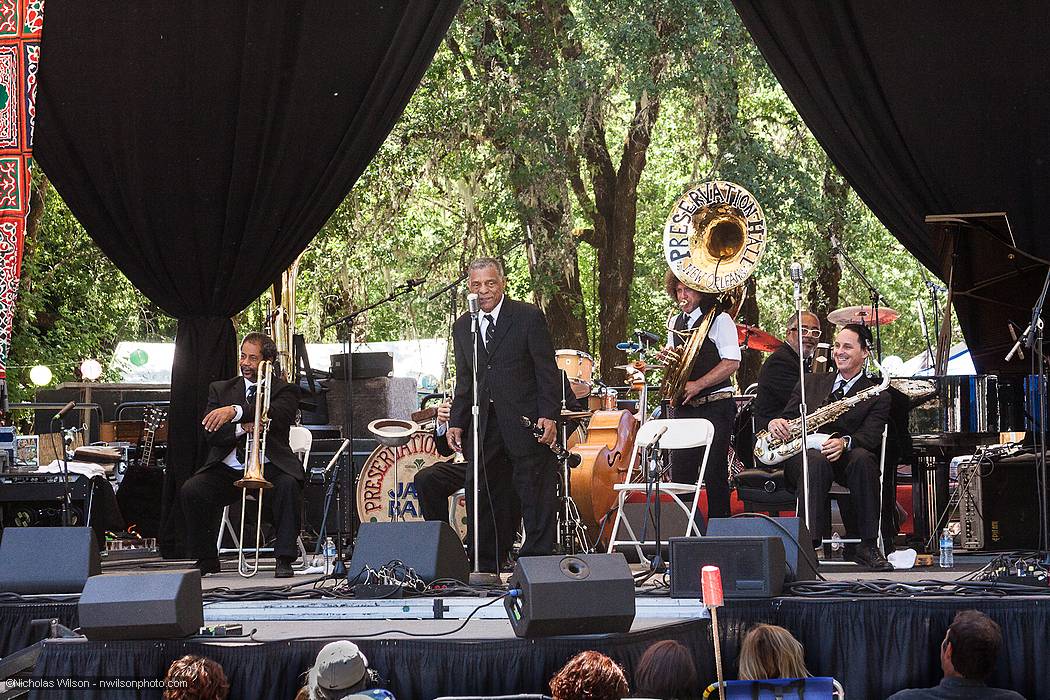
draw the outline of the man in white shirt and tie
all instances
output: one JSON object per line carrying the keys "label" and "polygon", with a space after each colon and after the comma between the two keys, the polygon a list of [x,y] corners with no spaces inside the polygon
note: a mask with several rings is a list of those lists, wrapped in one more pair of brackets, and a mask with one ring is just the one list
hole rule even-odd
{"label": "man in white shirt and tie", "polygon": [[[240,375],[231,379],[214,382],[209,386],[209,401],[202,423],[210,449],[204,464],[180,489],[180,499],[186,523],[186,544],[189,557],[197,560],[195,565],[203,574],[218,573],[220,569],[216,546],[222,508],[241,499],[242,490],[234,484],[244,476],[245,446],[249,435],[255,428],[255,391],[261,360],[276,361],[277,348],[272,339],[261,333],[249,333],[241,344],[239,364]],[[300,501],[305,472],[298,458],[290,449],[288,438],[298,405],[299,388],[274,376],[270,390],[269,427],[263,466],[264,478],[274,485],[264,493],[263,508],[271,512],[276,534],[274,549],[276,560],[275,577],[293,576],[292,564],[298,554],[297,539],[300,528]]]}
{"label": "man in white shirt and tie", "polygon": [[[854,522],[844,522],[847,532],[862,539],[853,557],[858,563],[875,571],[885,571],[893,569],[877,545],[880,508],[880,457],[882,438],[890,414],[890,396],[886,391],[858,404],[819,431],[830,435],[819,448],[808,450],[810,495],[799,499],[803,509],[809,508],[813,542],[819,541],[829,530],[825,505],[832,483],[837,482],[849,488],[852,507],[848,519]],[[862,372],[873,343],[870,328],[857,324],[846,324],[836,335],[833,353],[837,374],[806,374],[806,397],[808,412],[850,396],[875,384]],[[775,437],[786,440],[790,437],[789,420],[799,417],[800,388],[797,384],[780,417],[769,421],[768,430]],[[783,463],[788,484],[800,492],[803,484],[801,455],[797,455]]]}

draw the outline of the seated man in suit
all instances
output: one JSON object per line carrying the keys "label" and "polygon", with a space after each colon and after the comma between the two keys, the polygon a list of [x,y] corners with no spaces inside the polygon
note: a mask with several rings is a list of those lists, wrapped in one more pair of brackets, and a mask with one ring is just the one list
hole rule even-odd
{"label": "seated man in suit", "polygon": [[[231,379],[213,382],[210,386],[207,411],[202,421],[210,448],[205,463],[180,489],[180,501],[185,515],[188,553],[202,574],[218,573],[220,569],[216,545],[223,507],[241,499],[243,490],[234,484],[243,477],[247,438],[255,428],[254,412],[259,365],[262,360],[276,361],[278,348],[269,337],[261,333],[249,333],[241,344],[239,364],[240,375]],[[301,487],[305,477],[303,466],[289,447],[289,430],[294,421],[299,399],[299,388],[274,376],[270,389],[269,428],[263,467],[264,478],[274,486],[264,492],[263,507],[272,511],[276,534],[274,548],[277,578],[293,576],[292,564],[298,554],[297,539],[300,529],[300,511]]]}
{"label": "seated man in suit", "polygon": [[799,380],[799,348],[801,343],[803,359],[808,361],[812,357],[821,333],[820,323],[816,315],[808,311],[802,311],[802,331],[800,336],[796,315],[792,314],[785,333],[785,342],[766,358],[759,373],[757,381],[757,392],[753,405],[753,413],[756,426],[762,427],[767,426],[770,420],[779,416]]}
{"label": "seated man in suit", "polygon": [[[831,434],[819,449],[808,449],[810,493],[807,498],[800,498],[800,517],[808,509],[810,514],[811,534],[817,542],[828,529],[825,504],[833,481],[849,487],[852,499],[852,523],[845,523],[848,531],[856,534],[862,541],[853,554],[856,562],[875,571],[892,570],[891,566],[877,545],[880,507],[880,454],[883,432],[889,418],[890,398],[886,391],[858,404],[833,422],[822,427],[819,432]],[[833,354],[838,374],[806,375],[806,399],[809,410],[849,397],[874,384],[862,373],[872,345],[871,333],[867,327],[848,323],[836,335]],[[790,437],[788,420],[799,417],[800,387],[797,383],[780,416],[770,421],[767,428],[774,437],[786,440]],[[784,463],[787,482],[799,491],[803,489],[802,462],[800,453]]]}

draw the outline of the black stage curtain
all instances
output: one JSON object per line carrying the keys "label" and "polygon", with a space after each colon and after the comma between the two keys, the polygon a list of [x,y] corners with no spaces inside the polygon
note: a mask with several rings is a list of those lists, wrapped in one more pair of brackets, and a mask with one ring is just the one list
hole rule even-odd
{"label": "black stage curtain", "polygon": [[177,488],[203,458],[199,427],[210,381],[234,376],[237,336],[229,319],[258,297],[301,252],[341,202],[396,122],[454,17],[459,0],[394,0],[382,3],[329,1],[305,3],[189,0],[185,2],[84,3],[79,0],[49,0],[43,37],[34,157],[96,243],[148,298],[179,321],[172,375],[168,480],[164,488],[164,554],[178,554],[181,524],[171,508]]}
{"label": "black stage curtain", "polygon": [[70,603],[56,603],[0,604],[0,658],[29,646],[39,640],[33,635],[30,624],[34,619],[56,619],[71,630],[77,626],[77,602]]}
{"label": "black stage curtain", "polygon": [[[1019,250],[1045,260],[1050,258],[1050,209],[1044,205],[1050,186],[1050,70],[1050,44],[1033,27],[1050,26],[1050,3],[1031,1],[1000,7],[972,0],[947,3],[858,0],[733,0],[738,12],[778,80],[823,148],[867,205],[910,252],[945,281],[947,257],[936,234],[931,236],[924,224],[925,215],[989,212],[1007,212]],[[991,306],[968,307],[969,299],[957,305],[961,326],[980,370],[995,371],[1003,365],[999,344],[1010,347],[1005,321],[1008,317],[1024,327],[1041,287],[1041,275],[1036,279],[1006,280],[981,291]],[[1005,263],[1008,251],[1002,248],[994,254]],[[892,299],[904,308],[912,299]],[[994,326],[980,325],[990,315]],[[1010,368],[1024,372],[1024,362]]]}
{"label": "black stage curtain", "polygon": [[[740,643],[749,628],[760,621],[785,626],[805,645],[807,666],[814,675],[831,675],[841,681],[849,698],[883,698],[902,688],[935,686],[941,676],[938,653],[941,641],[956,611],[973,608],[987,613],[1002,626],[1004,645],[990,685],[1017,690],[1029,698],[1050,697],[1050,682],[1044,662],[1050,652],[1050,599],[937,598],[916,600],[884,599],[825,600],[790,599],[731,601],[719,611],[722,654],[727,678],[735,678]],[[630,677],[646,647],[660,639],[677,639],[692,651],[703,686],[716,680],[709,620],[691,620],[623,635],[535,639],[465,640],[421,639],[355,640],[397,697],[425,700],[443,695],[534,693],[548,692],[548,679],[572,656],[586,648],[602,651],[624,666]],[[160,679],[171,661],[185,654],[202,654],[221,662],[231,683],[231,698],[290,699],[324,641],[293,640],[256,645],[206,644],[191,641],[47,643],[33,674],[39,677],[131,676]],[[67,698],[111,697],[107,694],[92,695],[81,690]]]}

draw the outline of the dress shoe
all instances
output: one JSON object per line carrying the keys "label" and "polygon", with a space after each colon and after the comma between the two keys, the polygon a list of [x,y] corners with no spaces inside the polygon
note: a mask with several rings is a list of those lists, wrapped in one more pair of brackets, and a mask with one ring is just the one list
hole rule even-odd
{"label": "dress shoe", "polygon": [[221,566],[220,561],[216,558],[210,558],[206,559],[201,559],[196,561],[193,566],[199,570],[202,576],[210,574],[217,574],[221,572]]}
{"label": "dress shoe", "polygon": [[293,566],[292,566],[295,559],[292,557],[276,557],[275,574],[275,578],[290,578],[294,576]]}
{"label": "dress shoe", "polygon": [[862,566],[866,567],[872,571],[884,572],[893,570],[893,566],[889,562],[877,546],[867,545],[863,544],[858,544],[852,560]]}

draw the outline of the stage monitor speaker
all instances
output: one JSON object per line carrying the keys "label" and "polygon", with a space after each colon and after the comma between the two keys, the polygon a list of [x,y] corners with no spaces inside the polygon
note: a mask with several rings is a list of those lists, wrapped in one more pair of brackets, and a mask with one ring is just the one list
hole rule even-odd
{"label": "stage monitor speaker", "polygon": [[391,522],[361,523],[348,570],[348,580],[352,586],[364,582],[366,566],[378,571],[392,561],[398,561],[411,568],[426,584],[438,579],[450,579],[468,583],[470,567],[461,540],[448,524],[442,521],[411,521],[407,522]]}
{"label": "stage monitor speaker", "polygon": [[626,559],[620,553],[525,557],[519,558],[508,583],[508,589],[520,591],[515,595],[508,595],[503,601],[512,627],[517,637],[536,637],[606,633],[624,633],[630,631],[635,615],[634,580]]}
{"label": "stage monitor speaker", "polygon": [[724,598],[766,598],[780,595],[785,579],[785,564],[783,542],[777,537],[726,537],[709,535],[701,538],[670,538],[671,598],[702,598],[701,567],[711,565],[720,568]]}
{"label": "stage monitor speaker", "polygon": [[0,542],[0,592],[35,594],[80,593],[89,577],[100,574],[100,560],[95,532],[89,527],[5,527]]}
{"label": "stage monitor speaker", "polygon": [[193,569],[156,572],[139,572],[101,575],[90,579],[85,586],[78,605],[78,620],[81,631],[91,640],[169,639],[182,638],[198,633],[203,623],[203,610],[200,572]]}
{"label": "stage monitor speaker", "polygon": [[804,521],[797,517],[773,517],[769,519],[761,517],[742,517],[732,518],[714,518],[709,521],[707,532],[707,536],[777,536],[782,540],[787,573],[787,581],[802,581],[817,580],[816,557],[813,553],[811,537]]}

